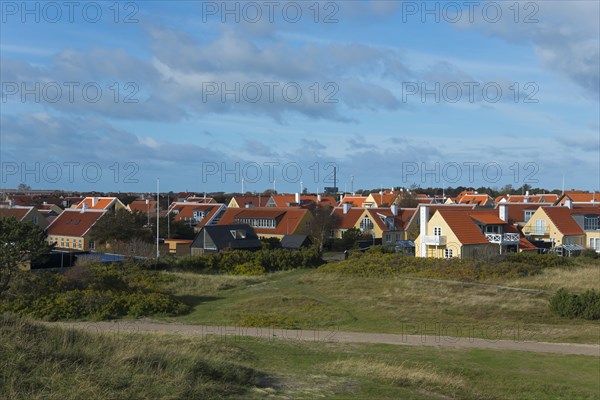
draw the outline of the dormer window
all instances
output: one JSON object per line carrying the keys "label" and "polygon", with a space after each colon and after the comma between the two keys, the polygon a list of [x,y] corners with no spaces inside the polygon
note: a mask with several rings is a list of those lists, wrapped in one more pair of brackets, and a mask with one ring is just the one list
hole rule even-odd
{"label": "dormer window", "polygon": [[365,230],[372,230],[373,228],[373,223],[369,217],[367,216],[365,216],[360,223],[360,229],[364,231]]}
{"label": "dormer window", "polygon": [[246,237],[246,231],[241,229],[236,229],[238,230],[230,230],[230,232],[232,235],[234,239],[245,239]]}

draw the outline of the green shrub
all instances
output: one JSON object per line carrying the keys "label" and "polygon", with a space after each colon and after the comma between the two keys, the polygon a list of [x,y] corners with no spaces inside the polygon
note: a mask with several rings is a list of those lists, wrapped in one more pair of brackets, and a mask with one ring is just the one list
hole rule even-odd
{"label": "green shrub", "polygon": [[189,271],[203,273],[226,273],[240,275],[244,274],[255,275],[260,272],[270,272],[302,268],[312,268],[323,264],[321,254],[316,247],[293,250],[279,248],[263,249],[257,251],[235,250],[227,250],[219,253],[182,257],[165,257],[160,260],[159,267],[163,269],[181,271]]}
{"label": "green shrub", "polygon": [[146,316],[156,314],[177,315],[188,311],[189,307],[167,293],[162,289],[170,278],[164,274],[145,270],[136,266],[122,267],[112,265],[91,264],[70,268],[64,275],[54,272],[40,272],[22,271],[15,276],[14,283],[6,293],[6,301],[0,302],[0,311],[10,311],[24,315],[53,320],[88,318],[99,319],[113,318],[127,315],[136,316]]}
{"label": "green shrub", "polygon": [[559,257],[554,255],[544,255],[512,254],[496,257],[488,261],[473,259],[442,259],[405,256],[398,254],[387,254],[382,251],[374,250],[365,252],[354,252],[349,255],[348,259],[337,263],[331,263],[321,267],[320,271],[327,273],[338,273],[348,275],[361,276],[382,277],[400,274],[410,274],[422,277],[437,279],[447,279],[463,281],[475,281],[500,278],[513,278],[531,276],[541,273],[545,268],[556,267],[569,267],[574,264],[571,259]]}
{"label": "green shrub", "polygon": [[581,318],[591,320],[596,320],[600,319],[600,291],[592,289],[580,294],[570,292],[563,288],[561,288],[550,300],[550,309],[556,314],[563,317],[574,318]]}

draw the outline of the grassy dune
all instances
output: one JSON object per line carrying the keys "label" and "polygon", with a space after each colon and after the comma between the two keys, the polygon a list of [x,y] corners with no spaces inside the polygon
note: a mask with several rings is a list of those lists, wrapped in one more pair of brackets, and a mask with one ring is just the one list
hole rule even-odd
{"label": "grassy dune", "polygon": [[472,336],[490,339],[506,339],[562,342],[599,343],[600,325],[598,321],[573,320],[556,316],[551,313],[548,303],[552,291],[564,286],[577,291],[592,288],[600,289],[600,266],[589,265],[566,269],[550,268],[535,276],[486,283],[492,283],[524,288],[541,289],[549,292],[512,291],[476,285],[411,279],[412,276],[358,277],[321,272],[317,270],[295,270],[254,277],[217,276],[177,273],[173,288],[176,294],[194,306],[190,314],[167,319],[184,323],[274,327],[311,329],[325,327],[334,327],[341,330],[413,334],[435,334],[441,330],[451,336]]}
{"label": "grassy dune", "polygon": [[597,399],[600,395],[597,357],[567,356],[506,351],[356,344],[317,341],[313,342],[225,337],[202,338],[170,335],[117,333],[113,332],[89,333],[39,326],[22,319],[0,317],[0,398],[5,399],[237,399],[399,399]]}

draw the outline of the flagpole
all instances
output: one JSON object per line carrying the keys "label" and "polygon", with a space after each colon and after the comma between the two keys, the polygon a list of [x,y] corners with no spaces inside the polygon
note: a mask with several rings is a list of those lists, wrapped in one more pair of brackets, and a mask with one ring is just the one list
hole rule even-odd
{"label": "flagpole", "polygon": [[159,208],[160,210],[159,203],[159,195],[160,191],[159,186],[159,178],[157,178],[157,206],[156,211],[157,209],[157,214],[156,219],[157,217],[156,224],[156,258],[158,259],[160,255],[159,244]]}

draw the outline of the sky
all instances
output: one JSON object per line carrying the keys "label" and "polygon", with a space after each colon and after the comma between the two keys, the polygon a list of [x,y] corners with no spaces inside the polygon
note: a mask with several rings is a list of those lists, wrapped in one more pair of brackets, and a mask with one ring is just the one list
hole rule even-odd
{"label": "sky", "polygon": [[363,188],[487,186],[495,187],[527,185],[551,189],[569,188],[600,191],[600,10],[598,1],[349,1],[171,1],[21,2],[1,1],[0,48],[1,107],[0,134],[0,188],[13,188],[23,182],[35,189],[137,192],[155,191],[160,179],[160,191],[227,192],[277,190],[318,192],[335,185],[344,192]]}

